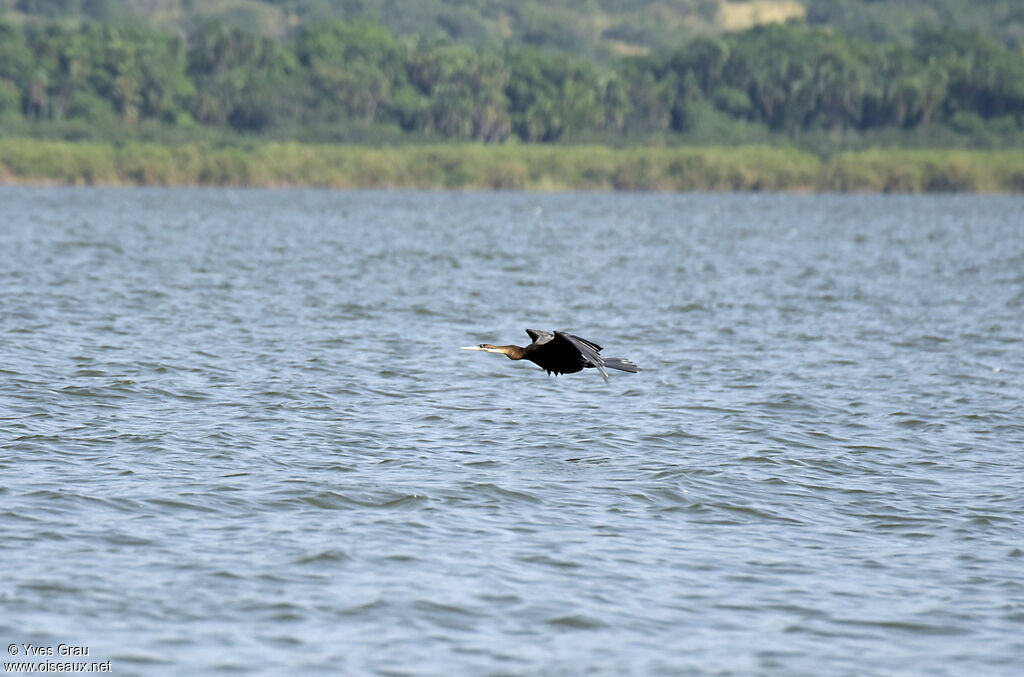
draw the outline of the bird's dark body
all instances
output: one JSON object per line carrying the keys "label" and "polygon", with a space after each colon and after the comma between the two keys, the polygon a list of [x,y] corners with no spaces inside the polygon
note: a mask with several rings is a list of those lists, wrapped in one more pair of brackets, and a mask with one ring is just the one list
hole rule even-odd
{"label": "bird's dark body", "polygon": [[550,332],[531,329],[526,330],[533,343],[523,347],[513,345],[499,346],[488,344],[466,347],[470,349],[501,353],[514,360],[526,359],[536,364],[550,374],[560,375],[579,372],[586,368],[597,368],[604,379],[608,379],[606,367],[634,373],[639,371],[639,367],[630,361],[622,358],[605,358],[600,356],[601,346],[589,340],[561,331]]}
{"label": "bird's dark body", "polygon": [[531,344],[525,347],[525,358],[541,367],[549,374],[559,375],[578,372],[586,368],[595,366],[569,339],[582,343],[596,352],[600,352],[602,348],[596,344],[576,336],[559,332],[551,333],[528,329],[527,332],[533,340]]}

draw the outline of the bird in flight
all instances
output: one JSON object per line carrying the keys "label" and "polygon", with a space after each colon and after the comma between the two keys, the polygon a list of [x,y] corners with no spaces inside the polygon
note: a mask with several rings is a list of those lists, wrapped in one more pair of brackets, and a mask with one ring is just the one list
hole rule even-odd
{"label": "bird in flight", "polygon": [[526,359],[538,365],[550,374],[556,375],[579,372],[585,368],[596,368],[605,380],[608,380],[608,368],[634,373],[640,371],[639,367],[629,360],[620,358],[607,358],[600,355],[602,347],[591,341],[562,331],[549,332],[531,329],[525,329],[533,342],[527,346],[482,344],[475,346],[466,346],[461,349],[503,354],[513,360]]}

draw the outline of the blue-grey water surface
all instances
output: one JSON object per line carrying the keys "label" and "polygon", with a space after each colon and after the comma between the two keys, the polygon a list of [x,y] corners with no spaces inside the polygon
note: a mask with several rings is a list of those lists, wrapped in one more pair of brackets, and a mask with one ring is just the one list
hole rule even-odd
{"label": "blue-grey water surface", "polygon": [[[82,645],[117,674],[542,674],[1019,675],[1024,667],[1024,204],[1020,197],[570,194],[22,188],[0,188],[0,637],[9,644]],[[524,344],[526,327],[570,330],[642,365],[643,372],[549,376],[530,363],[458,348],[483,342]]]}

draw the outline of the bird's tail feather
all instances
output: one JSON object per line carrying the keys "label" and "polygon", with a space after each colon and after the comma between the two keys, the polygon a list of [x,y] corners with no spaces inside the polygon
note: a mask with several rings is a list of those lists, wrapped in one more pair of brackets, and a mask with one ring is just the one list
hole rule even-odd
{"label": "bird's tail feather", "polygon": [[624,371],[634,373],[639,372],[640,368],[634,363],[627,359],[619,358],[602,358],[602,362],[605,367]]}

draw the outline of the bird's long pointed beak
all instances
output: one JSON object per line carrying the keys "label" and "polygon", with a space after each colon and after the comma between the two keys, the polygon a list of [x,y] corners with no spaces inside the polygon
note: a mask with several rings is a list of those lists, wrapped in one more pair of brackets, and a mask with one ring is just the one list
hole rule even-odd
{"label": "bird's long pointed beak", "polygon": [[487,344],[481,344],[483,345],[461,347],[465,350],[469,350],[487,352],[500,354],[504,354],[504,351],[499,347]]}

